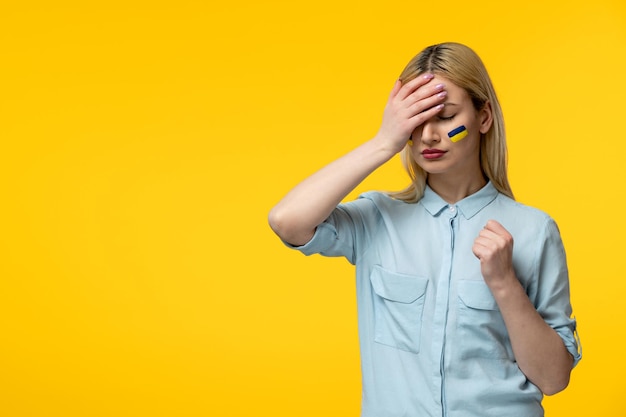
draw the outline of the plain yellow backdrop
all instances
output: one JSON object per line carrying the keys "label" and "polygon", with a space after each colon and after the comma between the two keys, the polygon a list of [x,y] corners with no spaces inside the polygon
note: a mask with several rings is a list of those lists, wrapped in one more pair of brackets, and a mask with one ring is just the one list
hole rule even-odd
{"label": "plain yellow backdrop", "polygon": [[[0,195],[0,415],[13,417],[158,416],[359,416],[360,384],[353,269],[344,260],[302,256],[283,247],[266,224],[267,211],[299,180],[375,135],[389,90],[407,61],[426,45],[451,40],[468,44],[481,55],[490,72],[503,105],[508,131],[511,181],[518,200],[549,212],[560,226],[569,259],[573,302],[585,356],[573,373],[569,389],[545,401],[548,416],[626,416],[623,311],[626,287],[624,260],[624,102],[626,95],[626,7],[622,0],[493,2],[241,1],[148,1],[6,2],[0,15]],[[354,194],[370,189],[400,189],[407,181],[396,158],[365,181]]]}

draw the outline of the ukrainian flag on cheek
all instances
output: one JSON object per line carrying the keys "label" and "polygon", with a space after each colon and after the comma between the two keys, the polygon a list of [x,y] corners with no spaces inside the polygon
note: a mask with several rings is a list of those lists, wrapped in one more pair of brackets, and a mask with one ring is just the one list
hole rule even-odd
{"label": "ukrainian flag on cheek", "polygon": [[463,125],[462,125],[448,132],[448,136],[452,142],[457,142],[461,140],[466,137],[468,133],[465,126]]}

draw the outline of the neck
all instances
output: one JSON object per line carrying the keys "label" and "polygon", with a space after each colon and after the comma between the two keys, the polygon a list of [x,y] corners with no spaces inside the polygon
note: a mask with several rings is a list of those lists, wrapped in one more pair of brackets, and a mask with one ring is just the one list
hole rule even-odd
{"label": "neck", "polygon": [[478,191],[486,185],[487,181],[481,172],[479,175],[469,176],[457,176],[430,174],[428,175],[427,182],[430,187],[434,191],[449,204],[454,204],[466,197]]}

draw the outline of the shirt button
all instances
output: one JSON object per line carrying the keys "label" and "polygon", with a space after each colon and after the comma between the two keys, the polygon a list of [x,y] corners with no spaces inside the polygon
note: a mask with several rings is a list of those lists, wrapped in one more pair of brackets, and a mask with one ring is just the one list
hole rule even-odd
{"label": "shirt button", "polygon": [[450,212],[453,213],[457,210],[456,209],[454,206],[450,206],[449,209]]}

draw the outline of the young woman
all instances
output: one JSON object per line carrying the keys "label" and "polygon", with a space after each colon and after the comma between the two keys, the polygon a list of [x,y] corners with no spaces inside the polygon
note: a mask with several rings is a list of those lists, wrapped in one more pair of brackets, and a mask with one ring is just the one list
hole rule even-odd
{"label": "young woman", "polygon": [[[568,384],[571,370],[581,357],[571,313],[567,264],[557,224],[545,213],[515,202],[507,179],[505,133],[501,109],[485,67],[478,56],[466,46],[454,42],[430,46],[410,61],[392,90],[384,112],[382,124],[376,136],[301,182],[272,209],[268,218],[272,228],[287,245],[308,254],[345,257],[356,266],[363,394],[362,417],[428,416],[499,417],[543,417],[542,397],[562,391]],[[406,190],[392,194],[368,191],[355,201],[340,203],[366,177],[400,151],[412,182]]]}

